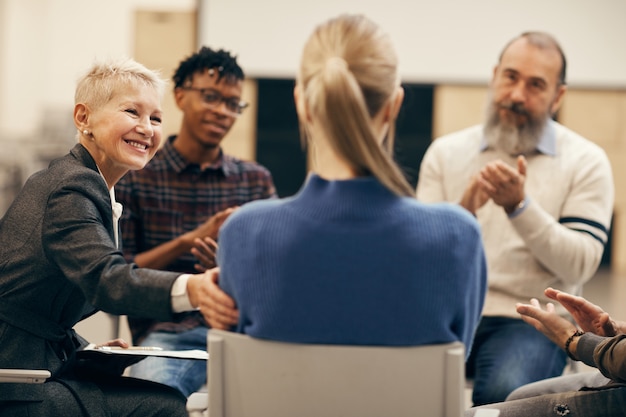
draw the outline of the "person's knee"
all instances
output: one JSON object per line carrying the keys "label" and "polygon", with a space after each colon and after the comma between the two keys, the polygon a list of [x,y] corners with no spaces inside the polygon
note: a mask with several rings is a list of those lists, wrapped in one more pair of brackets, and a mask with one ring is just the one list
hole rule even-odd
{"label": "person's knee", "polygon": [[186,399],[183,395],[183,398],[179,397],[167,399],[161,405],[157,413],[154,414],[155,417],[189,417],[186,408]]}
{"label": "person's knee", "polygon": [[553,380],[553,378],[547,378],[549,379],[541,380],[536,382],[532,382],[521,386],[515,389],[506,397],[506,401],[509,401],[521,399],[525,399],[538,396],[545,394],[556,392],[553,387],[547,382]]}
{"label": "person's knee", "polygon": [[528,388],[526,386],[522,386],[513,390],[506,398],[505,401],[510,401],[514,400],[527,398],[532,397],[538,395],[538,394],[531,392],[529,392]]}
{"label": "person's knee", "polygon": [[156,408],[143,408],[138,411],[137,415],[152,417],[188,417],[185,402],[175,401],[169,402],[160,402],[157,404],[155,404]]}
{"label": "person's knee", "polygon": [[526,374],[521,370],[511,369],[509,373],[505,371],[502,369],[493,369],[493,372],[481,374],[479,378],[475,379],[472,400],[475,406],[495,403],[504,401],[513,391],[529,382],[530,376]]}
{"label": "person's knee", "polygon": [[472,394],[472,398],[473,406],[478,406],[496,403],[504,401],[511,391],[518,387],[504,386],[497,386],[494,384],[490,384],[490,385],[480,388],[475,387]]}
{"label": "person's knee", "polygon": [[166,387],[170,389],[163,389],[156,395],[147,397],[139,404],[134,412],[138,415],[152,417],[188,417],[188,414],[186,410],[186,397],[173,388]]}

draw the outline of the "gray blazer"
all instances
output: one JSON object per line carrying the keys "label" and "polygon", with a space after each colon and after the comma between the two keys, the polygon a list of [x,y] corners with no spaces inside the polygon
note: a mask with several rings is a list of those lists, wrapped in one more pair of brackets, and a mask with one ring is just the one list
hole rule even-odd
{"label": "gray blazer", "polygon": [[[61,380],[73,372],[75,350],[87,343],[71,330],[77,322],[99,310],[115,314],[125,314],[167,321],[172,317],[170,293],[171,285],[180,274],[139,268],[134,264],[128,264],[115,246],[110,195],[107,186],[90,154],[78,143],[67,155],[52,162],[48,168],[31,176],[5,215],[0,221],[0,368],[48,369],[53,374],[52,379]],[[40,385],[2,383],[0,387],[0,409],[3,400],[40,401],[44,391]]]}

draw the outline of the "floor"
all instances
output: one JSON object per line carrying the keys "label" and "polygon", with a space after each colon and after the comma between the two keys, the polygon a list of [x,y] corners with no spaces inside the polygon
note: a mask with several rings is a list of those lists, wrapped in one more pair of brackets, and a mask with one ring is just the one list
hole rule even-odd
{"label": "floor", "polygon": [[[588,300],[599,306],[611,315],[614,319],[621,320],[626,320],[626,303],[624,299],[626,295],[626,273],[622,274],[612,272],[609,267],[601,267],[594,277],[584,286],[582,295]],[[574,372],[584,372],[594,369],[577,361]],[[466,389],[466,403],[469,408],[471,405],[471,389]],[[568,367],[565,372],[573,372]]]}

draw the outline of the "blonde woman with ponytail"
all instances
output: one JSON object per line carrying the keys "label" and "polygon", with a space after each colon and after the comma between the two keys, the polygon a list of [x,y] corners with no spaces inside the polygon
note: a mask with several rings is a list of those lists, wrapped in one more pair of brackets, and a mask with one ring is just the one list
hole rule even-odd
{"label": "blonde woman with ponytail", "polygon": [[[304,47],[294,95],[303,138],[311,154],[314,168],[299,192],[291,198],[253,202],[245,205],[230,217],[221,229],[218,256],[220,286],[237,307],[239,316],[234,329],[256,337],[293,342],[371,345],[414,345],[460,341],[469,349],[482,307],[486,285],[486,271],[479,227],[470,214],[453,204],[422,204],[414,198],[412,189],[392,157],[394,124],[403,100],[396,54],[388,36],[372,21],[362,15],[341,15],[318,26]],[[235,322],[226,321],[214,327],[227,327]]]}

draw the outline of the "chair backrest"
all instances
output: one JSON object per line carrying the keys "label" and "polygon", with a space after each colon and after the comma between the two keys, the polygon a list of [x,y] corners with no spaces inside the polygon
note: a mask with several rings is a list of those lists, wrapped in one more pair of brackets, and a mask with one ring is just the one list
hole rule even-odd
{"label": "chair backrest", "polygon": [[458,342],[446,344],[409,347],[387,347],[297,344],[260,340],[245,335],[213,329],[209,331],[208,340],[209,359],[208,370],[209,417],[309,417],[367,417],[394,416],[461,417],[464,409],[464,346]]}

